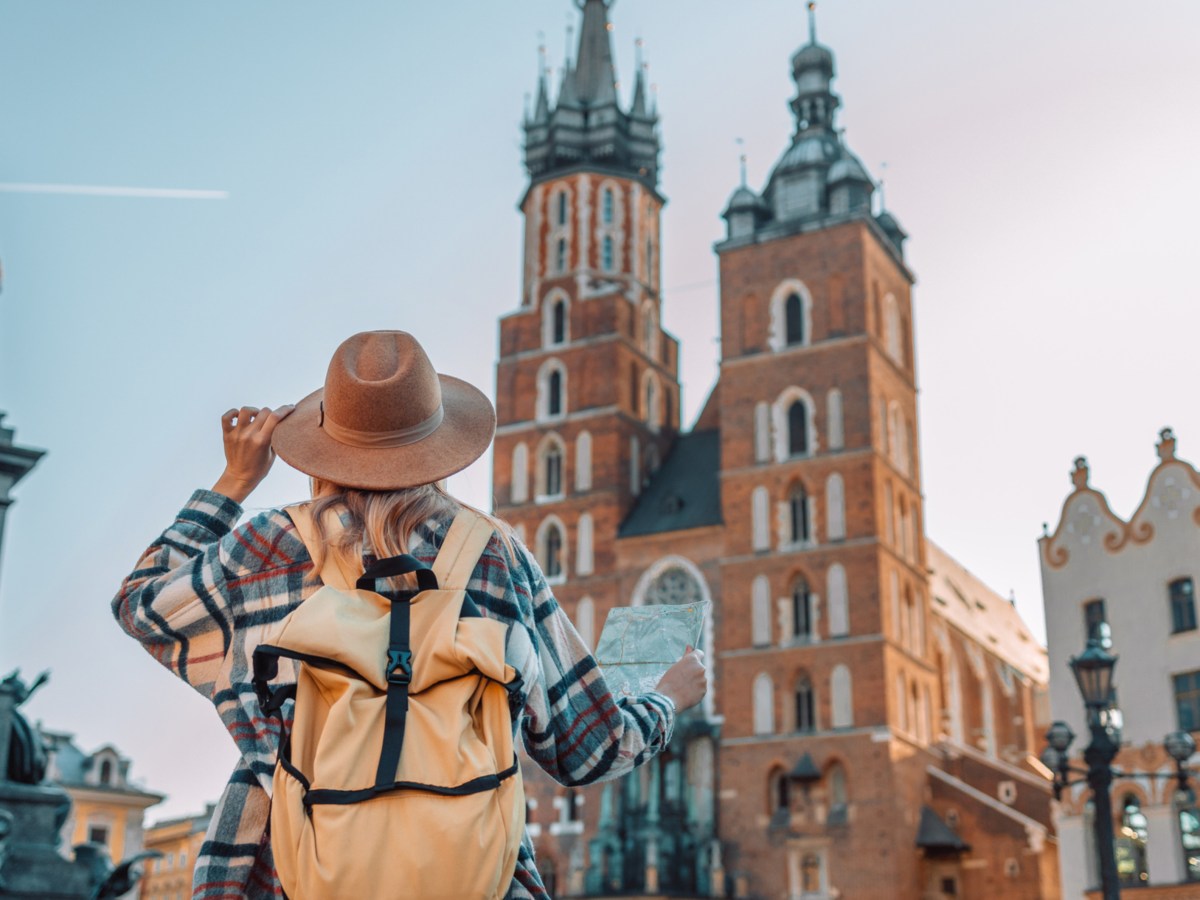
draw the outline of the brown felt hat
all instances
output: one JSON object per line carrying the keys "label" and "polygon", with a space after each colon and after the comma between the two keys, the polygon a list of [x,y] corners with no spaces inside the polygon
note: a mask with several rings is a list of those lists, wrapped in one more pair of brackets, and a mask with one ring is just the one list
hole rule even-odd
{"label": "brown felt hat", "polygon": [[436,373],[423,348],[412,335],[398,330],[357,333],[339,345],[330,363],[324,387],[305,397],[274,431],[271,445],[280,457],[303,473],[344,486],[372,490],[388,490],[434,483],[462,469],[481,456],[494,436],[496,420],[493,405],[480,390],[460,379]]}

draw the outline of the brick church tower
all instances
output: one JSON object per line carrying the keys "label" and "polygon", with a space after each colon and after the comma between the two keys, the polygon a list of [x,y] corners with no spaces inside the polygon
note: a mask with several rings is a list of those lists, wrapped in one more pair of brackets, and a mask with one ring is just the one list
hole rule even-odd
{"label": "brick church tower", "polygon": [[817,41],[810,5],[810,39],[792,58],[794,134],[761,193],[738,186],[724,213],[728,234],[719,244],[721,359],[719,379],[693,429],[680,429],[678,342],[662,330],[658,119],[638,70],[628,106],[620,100],[610,43],[609,0],[576,0],[583,16],[576,58],[567,62],[553,100],[544,71],[525,123],[524,274],[520,307],[500,320],[494,479],[496,510],[534,551],[560,602],[589,648],[613,606],[708,601],[702,646],[709,662],[710,691],[702,704],[679,717],[671,747],[624,779],[584,789],[566,788],[526,765],[529,832],[551,895],[944,900],[959,896],[1052,897],[1056,877],[1046,780],[1031,767],[1037,699],[1046,689],[1045,655],[1011,607],[925,537],[918,449],[911,274],[904,261],[904,232],[889,212],[874,210],[874,182],[835,128],[834,55]]}
{"label": "brick church tower", "polygon": [[[726,207],[727,237],[719,246],[722,368],[716,399],[720,411],[722,508],[727,528],[721,574],[724,609],[717,645],[720,662],[718,704],[725,713],[721,758],[722,785],[739,785],[745,772],[768,772],[773,807],[782,817],[798,791],[823,811],[822,822],[845,825],[847,773],[875,781],[871,789],[896,797],[896,808],[873,829],[793,829],[780,818],[794,883],[820,884],[823,871],[880,865],[879,883],[916,880],[911,835],[888,826],[919,806],[912,779],[897,778],[877,729],[892,729],[929,743],[938,687],[925,636],[928,598],[919,474],[910,273],[903,260],[903,233],[890,214],[872,214],[873,182],[834,126],[840,99],[832,90],[834,55],[817,40],[810,19],[810,42],[793,55],[795,133],[760,196],[742,184]],[[778,855],[777,842],[754,826],[763,806],[758,791],[735,788],[721,809],[724,827],[763,838],[741,842],[742,864],[757,869],[756,855]],[[811,735],[796,761],[796,735]],[[897,871],[897,859],[910,858],[910,871]],[[899,846],[880,861],[880,851],[899,840]],[[753,706],[729,701],[753,696]]]}

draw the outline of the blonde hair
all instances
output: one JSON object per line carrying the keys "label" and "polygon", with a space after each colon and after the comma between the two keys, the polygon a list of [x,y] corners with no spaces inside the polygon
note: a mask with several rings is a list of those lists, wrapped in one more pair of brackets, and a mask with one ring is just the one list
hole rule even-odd
{"label": "blonde hair", "polygon": [[[314,478],[312,482],[313,498],[310,509],[319,544],[314,550],[313,578],[321,571],[328,551],[357,562],[365,543],[378,559],[408,553],[412,535],[416,528],[427,521],[452,519],[462,508],[470,509],[490,522],[500,537],[511,562],[515,558],[510,525],[453,497],[438,483],[386,491],[366,490],[346,487]],[[325,523],[325,515],[332,510],[344,511],[342,531],[331,537]]]}

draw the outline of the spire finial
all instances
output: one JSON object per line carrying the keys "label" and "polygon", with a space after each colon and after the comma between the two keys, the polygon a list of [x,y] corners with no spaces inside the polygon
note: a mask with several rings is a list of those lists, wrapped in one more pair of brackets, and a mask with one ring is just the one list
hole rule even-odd
{"label": "spire finial", "polygon": [[568,21],[566,28],[566,37],[564,55],[564,68],[569,69],[571,64],[571,50],[573,43],[573,38],[574,30],[572,21]]}
{"label": "spire finial", "polygon": [[816,4],[815,0],[810,0],[807,4],[810,44],[814,45],[817,43],[816,32],[816,25],[815,12]]}
{"label": "spire finial", "polygon": [[741,187],[745,188],[747,185],[747,157],[744,148],[744,140],[739,137],[734,140],[739,148],[740,180]]}
{"label": "spire finial", "polygon": [[886,178],[887,164],[886,160],[880,163],[880,176],[877,187],[879,195],[880,205],[880,212],[886,211],[886,204],[884,191]]}

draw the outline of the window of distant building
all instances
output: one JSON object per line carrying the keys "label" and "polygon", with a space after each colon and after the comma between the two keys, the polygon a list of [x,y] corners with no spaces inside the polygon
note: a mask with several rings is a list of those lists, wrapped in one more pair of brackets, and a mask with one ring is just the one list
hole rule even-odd
{"label": "window of distant building", "polygon": [[557,194],[557,224],[564,227],[568,221],[568,199],[566,191],[562,191]]}
{"label": "window of distant building", "polygon": [[565,577],[565,562],[566,550],[565,529],[557,517],[552,516],[545,519],[539,529],[537,540],[537,554],[543,570],[548,580],[561,582]]}
{"label": "window of distant building", "polygon": [[603,223],[607,225],[612,225],[614,218],[614,194],[612,188],[607,188],[603,191],[602,200],[602,213]]}
{"label": "window of distant building", "polygon": [[793,636],[799,640],[807,640],[811,638],[813,633],[813,599],[807,581],[801,576],[794,582],[792,592],[792,604]]}
{"label": "window of distant building", "polygon": [[559,359],[549,359],[540,367],[537,378],[536,417],[539,421],[561,417],[566,413],[567,400],[566,393],[566,368]]}
{"label": "window of distant building", "polygon": [[801,345],[804,341],[803,302],[799,294],[794,293],[789,295],[785,301],[784,307],[786,324],[785,325],[785,339],[788,346]]}
{"label": "window of distant building", "polygon": [[1095,635],[1096,628],[1099,624],[1107,622],[1105,599],[1097,598],[1084,602],[1083,607],[1085,630],[1085,637],[1089,639]]}
{"label": "window of distant building", "polygon": [[802,485],[797,484],[791,490],[788,500],[788,523],[790,530],[789,538],[791,543],[796,544],[808,542],[811,538],[811,525],[809,513],[809,499],[807,493]]}
{"label": "window of distant building", "polygon": [[790,780],[787,772],[782,768],[776,767],[771,772],[768,778],[769,811],[773,813],[781,810],[786,811],[790,809]]}
{"label": "window of distant building", "polygon": [[752,702],[754,733],[760,735],[774,732],[773,684],[769,675],[765,672],[760,674],[754,679]]}
{"label": "window of distant building", "polygon": [[560,274],[567,272],[567,242],[565,238],[559,238],[556,244],[556,272]]}
{"label": "window of distant building", "polygon": [[546,499],[559,497],[564,494],[563,463],[564,459],[564,448],[560,439],[551,434],[547,436],[542,446],[539,463],[539,499]]}
{"label": "window of distant building", "polygon": [[801,888],[804,894],[811,894],[815,895],[821,893],[821,862],[820,857],[812,853],[804,855],[801,867]]}
{"label": "window of distant building", "polygon": [[801,456],[808,454],[808,410],[803,400],[797,400],[788,407],[788,446],[789,456]]}
{"label": "window of distant building", "polygon": [[88,829],[88,841],[100,844],[107,846],[109,838],[109,828],[105,825],[90,825]]}
{"label": "window of distant building", "polygon": [[1128,794],[1123,800],[1119,831],[1114,845],[1118,876],[1121,886],[1128,887],[1139,887],[1148,883],[1147,849],[1148,837],[1148,822],[1140,806],[1140,802],[1136,795]]}
{"label": "window of distant building", "polygon": [[609,272],[613,271],[615,262],[614,253],[614,242],[611,236],[606,235],[603,240],[602,249],[602,268],[605,272]]}
{"label": "window of distant building", "polygon": [[1178,728],[1183,731],[1195,731],[1200,730],[1200,670],[1191,672],[1174,675],[1173,681],[1177,713]]}
{"label": "window of distant building", "polygon": [[1192,578],[1183,578],[1170,582],[1169,589],[1173,634],[1197,629],[1197,621],[1194,593],[1194,586]]}
{"label": "window of distant building", "polygon": [[99,771],[99,780],[101,785],[111,785],[113,778],[113,766],[112,761],[108,759],[104,759],[101,763]]}
{"label": "window of distant building", "polygon": [[1200,813],[1195,806],[1179,811],[1180,834],[1185,870],[1186,881],[1200,881]]}
{"label": "window of distant building", "polygon": [[797,679],[794,692],[795,714],[795,730],[799,732],[812,732],[816,730],[815,705],[814,691],[811,679],[807,674],[801,674]]}

